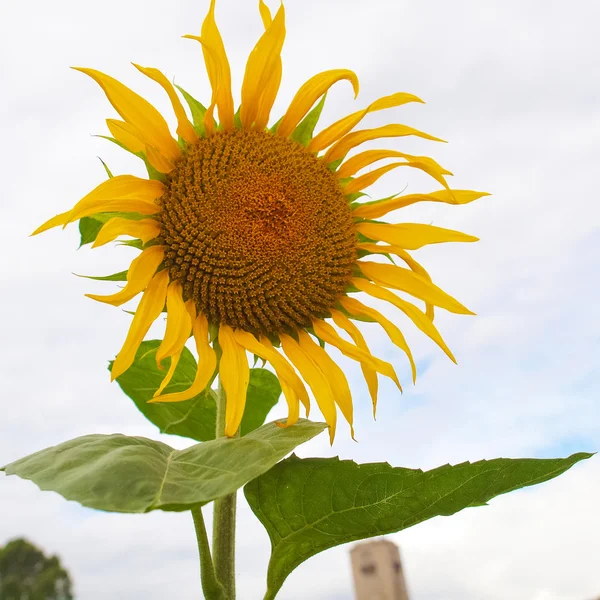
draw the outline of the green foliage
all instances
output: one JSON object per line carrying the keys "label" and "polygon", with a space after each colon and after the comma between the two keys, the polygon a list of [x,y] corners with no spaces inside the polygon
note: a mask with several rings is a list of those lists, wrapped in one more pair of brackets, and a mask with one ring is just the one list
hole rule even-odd
{"label": "green foliage", "polygon": [[265,600],[274,598],[287,576],[300,564],[317,553],[340,544],[396,532],[438,515],[451,515],[465,508],[484,505],[495,496],[552,479],[567,470],[576,463],[592,455],[580,452],[564,459],[499,459],[443,466],[427,472],[403,468],[393,468],[388,463],[358,464],[333,458],[300,459],[293,455],[245,486],[245,495],[253,511],[267,530],[272,543],[272,552],[267,576],[268,588]]}
{"label": "green foliage", "polygon": [[131,153],[139,158],[144,162],[149,178],[154,180],[158,180],[164,182],[166,179],[164,174],[160,172],[151,165],[146,156],[144,152],[134,152],[130,150],[123,144],[114,138],[109,136],[99,135],[96,136],[110,141],[126,151]]}
{"label": "green foliage", "polygon": [[142,513],[154,510],[177,511],[188,510],[232,493],[269,469],[296,447],[320,433],[327,425],[306,420],[301,420],[290,428],[281,428],[275,423],[269,423],[243,437],[235,438],[223,438],[195,445],[184,450],[176,450],[164,443],[140,437],[130,437],[118,434],[109,435],[95,434],[83,436],[43,450],[18,460],[0,469],[8,475],[15,475],[33,481],[43,490],[51,490],[86,507],[113,512]]}
{"label": "green foliage", "polygon": [[278,378],[271,372],[266,369],[258,368],[254,368],[250,370],[250,379],[248,388],[246,405],[240,428],[241,435],[244,436],[261,426],[265,421],[270,411],[277,403],[282,391]]}
{"label": "green foliage", "polygon": [[98,234],[104,223],[102,221],[92,217],[84,217],[79,220],[80,243],[80,247],[87,244],[94,242]]}
{"label": "green foliage", "polygon": [[[166,373],[171,359],[164,359],[164,370],[159,370],[155,358],[160,340],[150,340],[142,343],[130,368],[116,379],[120,386],[146,418],[158,427],[161,432],[190,438],[199,441],[209,441],[215,439],[216,415],[216,406],[214,392],[208,390],[187,401],[172,403],[148,403],[159,386]],[[263,424],[271,408],[276,404],[281,393],[281,388],[277,379],[271,372],[264,369],[251,369],[246,407],[240,429],[242,437]],[[189,349],[185,347],[170,384],[165,389],[165,393],[182,391],[190,387],[195,377],[196,369],[196,361]]]}
{"label": "green foliage", "polygon": [[117,212],[97,213],[92,217],[83,217],[79,220],[80,244],[80,248],[84,245],[91,243],[95,241],[100,230],[105,223],[112,218],[117,217],[121,217],[133,220],[140,220],[148,217],[139,213]]}
{"label": "green foliage", "polygon": [[189,106],[192,116],[193,126],[198,136],[204,136],[205,132],[204,122],[204,118],[207,108],[182,88],[176,84],[175,86],[183,96]]}
{"label": "green foliage", "polygon": [[313,133],[320,116],[323,109],[327,94],[324,94],[319,102],[306,116],[297,126],[290,136],[290,138],[298,142],[306,147],[313,137]]}
{"label": "green foliage", "polygon": [[0,600],[73,600],[72,585],[68,572],[64,569],[56,556],[47,557],[41,550],[23,539],[11,540],[6,546],[0,548]]}
{"label": "green foliage", "polygon": [[105,170],[106,173],[109,178],[113,178],[114,176],[109,168],[105,162],[99,157],[98,157]]}
{"label": "green foliage", "polygon": [[79,277],[84,278],[101,281],[117,281],[121,282],[127,280],[127,275],[128,271],[127,270],[105,276],[93,276],[74,274]]}

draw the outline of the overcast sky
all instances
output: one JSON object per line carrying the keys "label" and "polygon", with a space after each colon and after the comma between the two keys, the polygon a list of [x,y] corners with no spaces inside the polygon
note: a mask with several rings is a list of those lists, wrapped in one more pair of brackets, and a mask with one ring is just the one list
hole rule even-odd
{"label": "overcast sky", "polygon": [[[288,0],[283,86],[274,114],[283,111],[300,84],[317,71],[339,67],[355,69],[362,83],[358,102],[353,102],[349,84],[340,82],[329,94],[322,125],[395,91],[413,92],[428,102],[369,117],[368,123],[404,122],[450,141],[447,145],[405,140],[388,146],[431,155],[455,174],[453,186],[490,191],[494,195],[462,208],[423,204],[393,215],[399,221],[419,221],[462,230],[482,238],[478,244],[435,246],[418,252],[436,282],[479,314],[476,318],[438,313],[438,325],[460,362],[458,367],[408,325],[405,329],[421,370],[416,388],[410,385],[406,361],[376,329],[367,328],[368,338],[382,356],[397,363],[406,389],[402,397],[383,382],[377,422],[373,424],[365,385],[346,362],[356,401],[356,445],[342,425],[332,449],[325,435],[299,449],[300,456],[334,456],[426,469],[446,463],[502,456],[561,456],[600,448],[599,367],[600,345],[600,206],[597,177],[600,148],[600,4],[594,1],[440,0]],[[130,317],[123,312],[83,297],[85,292],[110,293],[114,285],[75,278],[71,273],[104,274],[122,270],[133,255],[128,249],[77,250],[77,227],[29,239],[29,233],[49,217],[66,209],[105,178],[98,155],[117,173],[143,173],[136,161],[92,134],[106,134],[104,119],[115,115],[97,85],[69,65],[95,67],[121,79],[170,114],[161,90],[130,66],[131,61],[158,68],[205,102],[210,97],[199,44],[179,36],[198,32],[209,0],[0,1],[0,154],[3,177],[0,262],[3,312],[1,366],[3,387],[0,432],[0,464],[85,433],[100,432],[148,436],[182,448],[188,440],[158,434],[109,378],[105,366],[122,344]],[[598,498],[600,494],[600,459],[592,458],[550,483],[493,500],[489,507],[470,509],[450,518],[438,518],[391,537],[400,544],[412,600],[589,600],[600,593]],[[73,576],[78,600],[192,600],[200,597],[196,550],[190,515],[158,512],[137,517],[91,511],[17,478],[0,476],[0,544],[22,535],[61,557]],[[345,545],[308,560],[286,581],[281,600],[337,600],[352,598],[348,551]],[[219,0],[217,15],[230,57],[237,98],[246,57],[262,29],[255,1]],[[242,500],[238,546],[239,600],[261,599],[270,542]],[[398,169],[372,188],[374,199],[403,190],[434,190],[427,178]],[[286,412],[280,403],[272,418]]]}

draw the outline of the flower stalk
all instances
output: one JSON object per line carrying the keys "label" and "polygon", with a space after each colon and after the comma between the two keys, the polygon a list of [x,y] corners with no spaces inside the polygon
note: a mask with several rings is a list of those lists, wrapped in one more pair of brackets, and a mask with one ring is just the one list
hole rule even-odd
{"label": "flower stalk", "polygon": [[[223,587],[227,600],[235,600],[235,536],[236,514],[236,492],[214,501],[213,518],[213,552],[214,570],[217,580]],[[216,401],[217,405],[216,420],[216,438],[224,437],[225,433],[226,394],[220,381],[219,382]]]}

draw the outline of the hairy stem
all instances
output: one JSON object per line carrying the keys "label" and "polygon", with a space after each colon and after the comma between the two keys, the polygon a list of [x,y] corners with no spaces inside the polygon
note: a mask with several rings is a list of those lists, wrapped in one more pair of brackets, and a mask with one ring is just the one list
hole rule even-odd
{"label": "hairy stem", "polygon": [[[230,600],[235,600],[235,536],[236,514],[236,492],[214,501],[213,525],[213,555],[216,577],[225,590],[226,598]],[[220,381],[219,383],[217,397],[216,438],[224,437],[225,423],[225,416],[226,396]]]}
{"label": "hairy stem", "polygon": [[202,587],[205,598],[212,600],[225,600],[226,596],[223,587],[219,582],[216,577],[210,550],[207,533],[201,507],[197,506],[191,510],[194,523],[200,558],[201,577]]}

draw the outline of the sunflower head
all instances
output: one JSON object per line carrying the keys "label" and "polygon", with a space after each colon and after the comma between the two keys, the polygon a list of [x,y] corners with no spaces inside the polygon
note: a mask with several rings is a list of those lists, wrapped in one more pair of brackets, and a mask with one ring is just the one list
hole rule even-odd
{"label": "sunflower head", "polygon": [[[127,175],[110,176],[71,208],[47,221],[35,233],[90,217],[103,223],[94,243],[97,247],[123,236],[133,237],[142,251],[129,265],[126,285],[114,295],[89,297],[118,307],[142,294],[123,346],[112,367],[113,380],[129,368],[152,323],[166,310],[166,329],[156,356],[157,363],[170,358],[170,366],[152,401],[175,402],[190,399],[206,389],[218,374],[226,394],[226,435],[235,435],[244,411],[249,375],[248,352],[268,361],[279,378],[288,407],[287,427],[297,421],[301,402],[308,413],[310,398],[306,384],[329,426],[333,441],[338,409],[353,430],[353,403],[346,376],[326,351],[327,343],[360,364],[375,410],[379,375],[391,378],[401,390],[393,365],[372,355],[357,323],[376,321],[407,356],[415,379],[416,367],[403,333],[396,325],[363,300],[376,299],[392,304],[454,360],[433,322],[435,306],[460,314],[473,313],[434,284],[426,269],[409,253],[428,244],[477,240],[472,235],[416,223],[390,223],[380,220],[391,212],[421,201],[465,204],[487,194],[450,188],[445,177],[452,174],[431,158],[385,149],[358,150],[361,144],[377,139],[415,136],[434,141],[443,140],[399,123],[370,129],[355,129],[367,114],[422,100],[404,91],[388,95],[314,133],[326,93],[337,82],[347,80],[358,95],[358,79],[351,70],[335,69],[317,74],[300,87],[284,115],[272,125],[271,110],[279,90],[282,73],[281,51],[285,37],[284,6],[273,16],[261,0],[259,8],[265,30],[248,58],[237,112],[233,100],[229,62],[215,21],[213,0],[199,34],[184,36],[200,43],[213,94],[207,107],[179,88],[192,114],[191,120],[177,92],[163,73],[153,68],[134,65],[141,73],[158,83],[169,96],[177,121],[176,140],[162,116],[150,103],[118,81],[95,69],[77,68],[99,84],[121,119],[106,119],[112,141],[145,161],[148,179]],[[402,166],[418,169],[432,177],[441,190],[362,202],[366,189],[385,174]],[[182,392],[164,393],[190,336],[196,346],[198,368],[192,386]],[[384,261],[394,256],[405,265]],[[399,296],[398,291],[422,305]]]}

